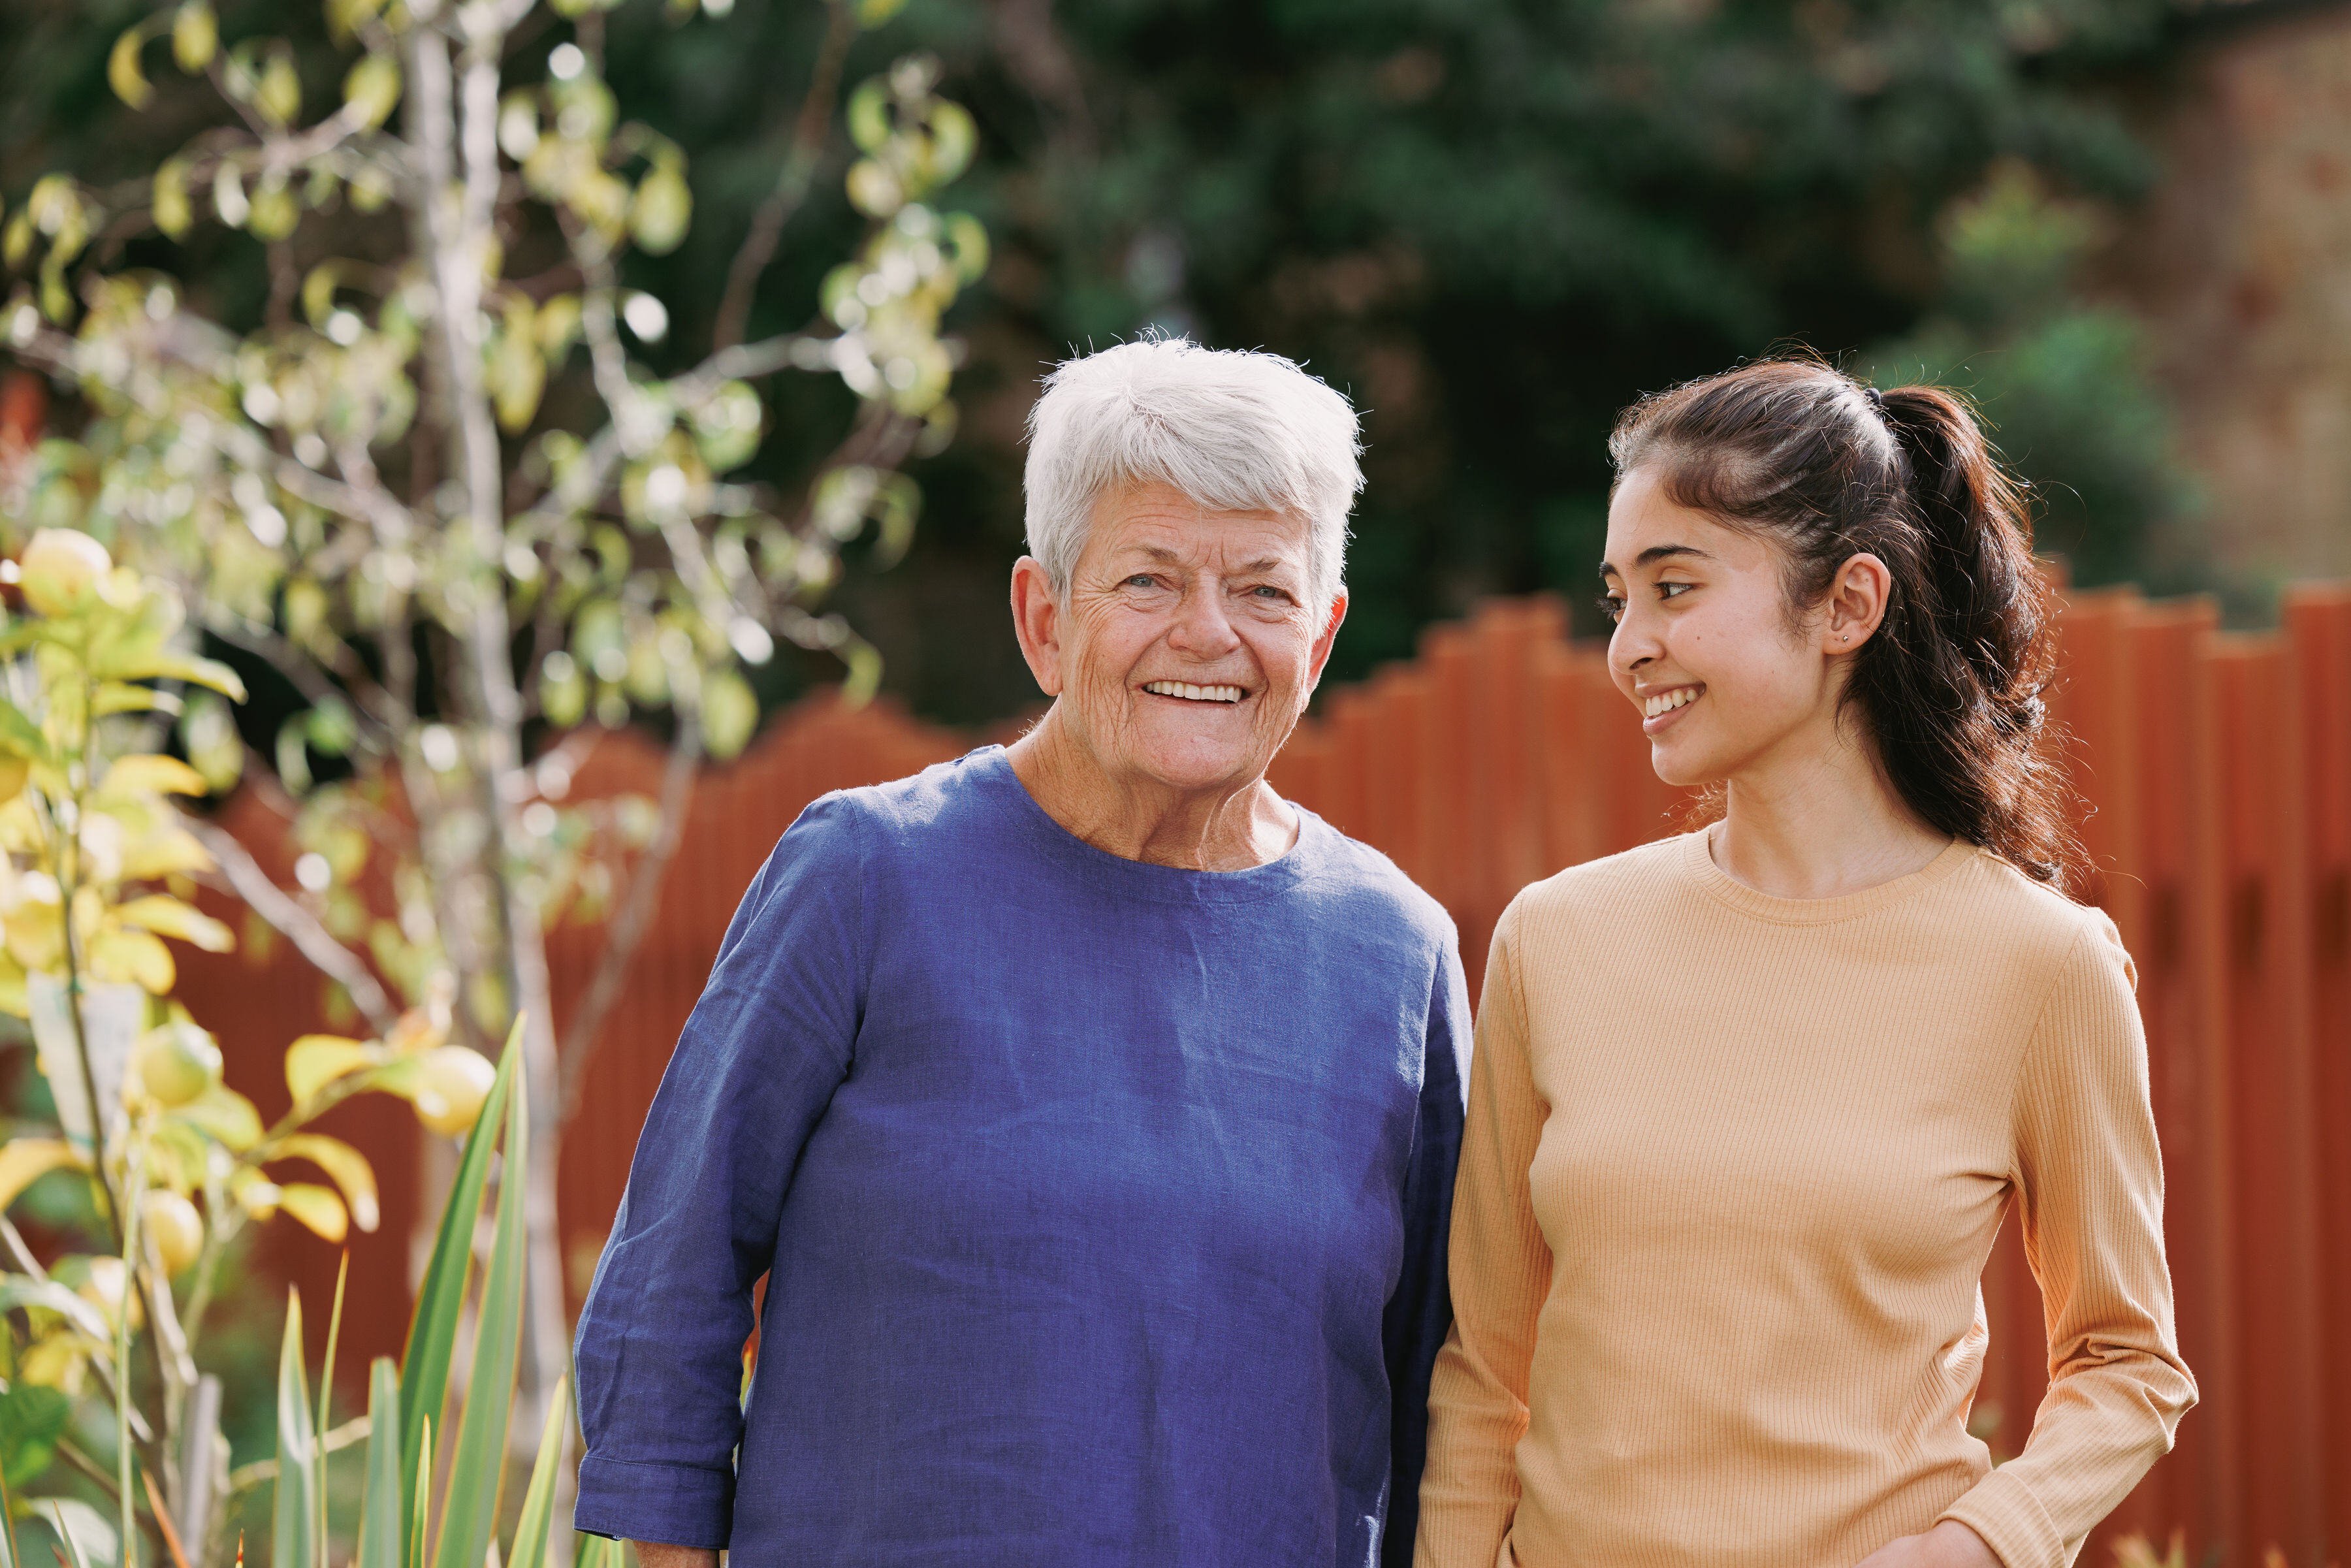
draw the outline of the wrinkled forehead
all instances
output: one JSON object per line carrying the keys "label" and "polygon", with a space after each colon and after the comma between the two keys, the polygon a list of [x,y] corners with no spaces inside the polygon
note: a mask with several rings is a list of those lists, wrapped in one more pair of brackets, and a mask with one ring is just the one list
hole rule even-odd
{"label": "wrinkled forehead", "polygon": [[1270,510],[1229,510],[1206,507],[1169,486],[1152,485],[1107,491],[1097,504],[1080,567],[1120,568],[1139,561],[1181,569],[1233,573],[1247,571],[1284,573],[1305,579],[1311,562],[1311,529],[1304,518]]}

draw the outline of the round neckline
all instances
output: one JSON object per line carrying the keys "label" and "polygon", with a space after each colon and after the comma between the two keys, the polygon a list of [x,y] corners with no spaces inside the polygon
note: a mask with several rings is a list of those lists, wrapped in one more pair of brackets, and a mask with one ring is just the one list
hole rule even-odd
{"label": "round neckline", "polygon": [[1334,832],[1319,816],[1294,801],[1284,800],[1299,817],[1296,840],[1282,855],[1256,866],[1229,871],[1204,871],[1127,858],[1093,845],[1068,830],[1038,802],[1019,777],[1003,745],[991,745],[974,750],[964,758],[976,781],[1003,798],[1026,833],[1048,856],[1094,881],[1138,896],[1165,902],[1248,903],[1288,891],[1319,870],[1329,851],[1324,837]]}
{"label": "round neckline", "polygon": [[1682,861],[1690,873],[1710,895],[1735,910],[1763,920],[1790,925],[1819,925],[1843,921],[1883,909],[1925,889],[1958,870],[1978,852],[1976,846],[1957,839],[1919,870],[1853,893],[1817,899],[1789,898],[1762,892],[1735,879],[1716,863],[1711,852],[1712,826],[1684,835]]}

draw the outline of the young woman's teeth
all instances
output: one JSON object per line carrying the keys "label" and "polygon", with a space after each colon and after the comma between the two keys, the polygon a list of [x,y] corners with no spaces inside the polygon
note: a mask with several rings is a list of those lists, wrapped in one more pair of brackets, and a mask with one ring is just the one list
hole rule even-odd
{"label": "young woman's teeth", "polygon": [[1146,684],[1144,689],[1149,693],[1193,701],[1231,704],[1239,702],[1244,695],[1242,688],[1228,685],[1198,685],[1171,681],[1155,681]]}
{"label": "young woman's teeth", "polygon": [[1668,692],[1653,695],[1645,699],[1645,717],[1653,718],[1684,706],[1700,695],[1701,687],[1693,686],[1674,689]]}

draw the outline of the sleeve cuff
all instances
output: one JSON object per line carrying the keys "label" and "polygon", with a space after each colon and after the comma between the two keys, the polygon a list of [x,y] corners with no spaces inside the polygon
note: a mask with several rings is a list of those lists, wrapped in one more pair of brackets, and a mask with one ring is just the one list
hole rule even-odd
{"label": "sleeve cuff", "polygon": [[725,1549],[729,1543],[735,1479],[732,1472],[684,1465],[627,1461],[590,1454],[580,1462],[573,1527],[581,1533],[706,1549]]}
{"label": "sleeve cuff", "polygon": [[2022,1479],[2005,1469],[1995,1469],[1943,1512],[1939,1519],[1961,1522],[1980,1534],[2005,1568],[2068,1568],[2074,1551]]}

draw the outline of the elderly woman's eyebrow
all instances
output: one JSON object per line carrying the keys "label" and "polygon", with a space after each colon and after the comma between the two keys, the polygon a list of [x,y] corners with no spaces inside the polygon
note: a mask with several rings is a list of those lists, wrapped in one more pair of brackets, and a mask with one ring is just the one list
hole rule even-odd
{"label": "elderly woman's eyebrow", "polygon": [[[1697,547],[1677,544],[1652,546],[1641,552],[1635,559],[1635,566],[1649,566],[1668,559],[1686,557],[1702,559],[1711,559],[1709,553]],[[1618,568],[1604,559],[1598,566],[1603,578],[1621,575]]]}

